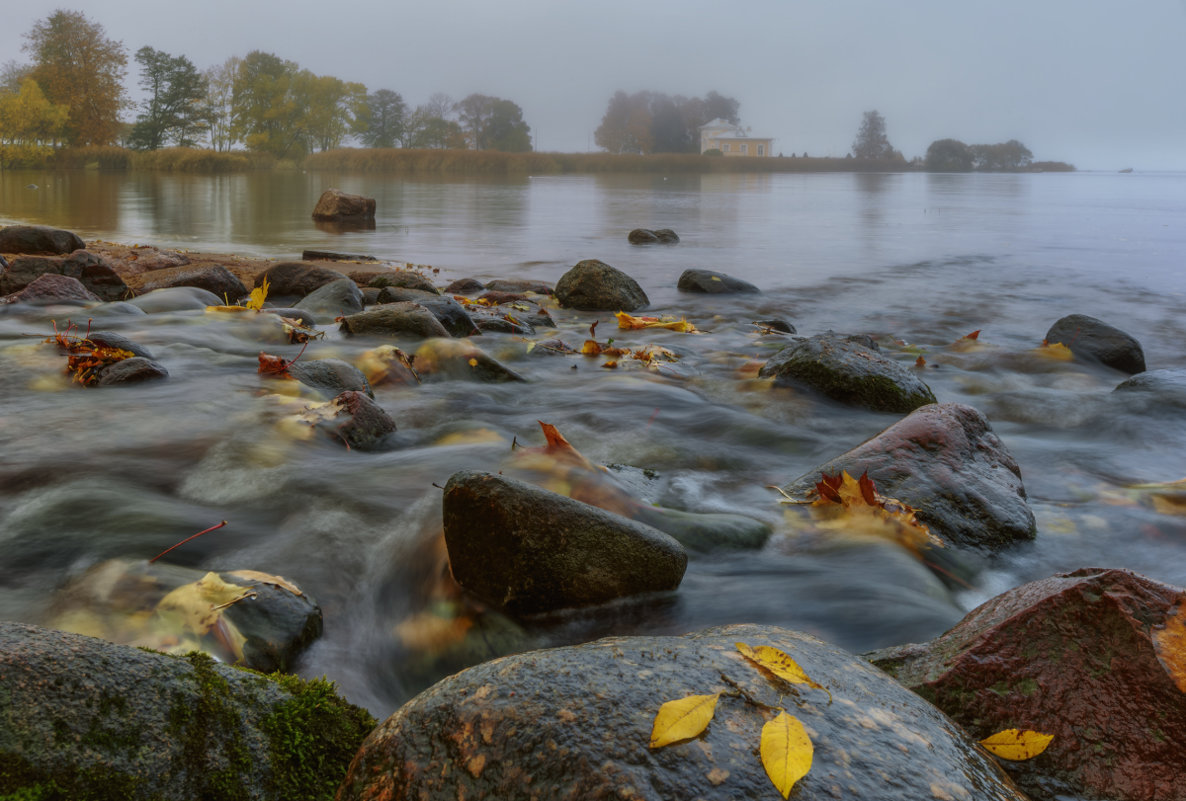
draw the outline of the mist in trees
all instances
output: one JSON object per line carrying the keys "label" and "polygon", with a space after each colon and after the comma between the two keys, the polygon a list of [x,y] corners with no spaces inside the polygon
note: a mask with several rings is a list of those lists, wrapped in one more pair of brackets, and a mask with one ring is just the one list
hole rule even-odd
{"label": "mist in trees", "polygon": [[933,171],[954,172],[977,170],[982,171],[1007,171],[1028,168],[1032,162],[1032,154],[1027,147],[1015,139],[1003,143],[967,145],[959,140],[951,139],[942,139],[932,142],[928,148],[924,162],[926,169]]}
{"label": "mist in trees", "polygon": [[612,153],[699,153],[699,127],[718,117],[734,125],[739,122],[739,102],[712,91],[703,98],[688,98],[647,91],[630,94],[618,90],[610,99],[600,125],[594,133],[594,140],[597,145]]}
{"label": "mist in trees", "polygon": [[904,160],[902,154],[894,149],[888,139],[886,132],[886,123],[884,118],[877,110],[865,111],[858,132],[852,146],[852,154],[855,158],[870,160]]}
{"label": "mist in trees", "polygon": [[523,121],[521,108],[511,101],[481,94],[471,94],[457,103],[455,108],[459,116],[459,121],[471,148],[478,150],[493,150],[509,152],[526,152],[532,149],[529,126]]}

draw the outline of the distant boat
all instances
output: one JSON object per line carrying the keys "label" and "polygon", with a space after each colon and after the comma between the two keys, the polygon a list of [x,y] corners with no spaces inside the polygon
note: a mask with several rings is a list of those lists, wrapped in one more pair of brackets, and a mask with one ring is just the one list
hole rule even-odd
{"label": "distant boat", "polygon": [[1125,174],[1127,173],[1131,173],[1133,172],[1133,168],[1129,167],[1131,168],[1127,168],[1119,170],[1119,173]]}

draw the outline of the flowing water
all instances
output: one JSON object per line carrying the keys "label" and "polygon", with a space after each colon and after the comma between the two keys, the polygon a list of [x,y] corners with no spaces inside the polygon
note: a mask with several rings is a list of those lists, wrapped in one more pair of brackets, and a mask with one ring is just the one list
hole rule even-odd
{"label": "flowing water", "polygon": [[[556,279],[577,260],[597,257],[636,277],[652,299],[650,314],[685,316],[706,334],[615,331],[610,316],[553,309],[561,338],[578,348],[599,317],[598,338],[629,345],[657,342],[679,353],[681,361],[657,372],[641,366],[604,370],[597,359],[532,355],[519,337],[486,334],[476,343],[529,379],[527,384],[426,383],[420,387],[378,388],[377,399],[399,423],[398,448],[382,453],[350,452],[328,439],[298,440],[279,421],[292,410],[255,371],[260,349],[292,357],[298,349],[265,336],[252,322],[195,312],[133,316],[105,308],[8,309],[0,315],[0,618],[44,623],[62,585],[102,559],[143,559],[222,518],[231,524],[171,553],[172,562],[210,569],[248,568],[287,576],[316,598],[325,610],[325,633],[297,665],[304,675],[329,675],[348,697],[382,717],[443,672],[512,647],[570,642],[611,633],[675,633],[727,622],[759,622],[806,630],[854,651],[933,637],[985,598],[1025,581],[1085,566],[1123,567],[1186,585],[1186,524],[1132,484],[1186,477],[1186,431],[1180,411],[1136,413],[1109,401],[1122,374],[1034,354],[1051,322],[1070,312],[1096,316],[1138,337],[1150,368],[1185,368],[1186,174],[554,176],[499,181],[431,180],[298,173],[221,176],[0,172],[0,220],[67,227],[87,238],[288,259],[312,247],[434,266],[439,284],[461,276]],[[462,653],[409,643],[402,625],[428,605],[429,547],[440,527],[440,486],[458,469],[500,469],[513,443],[542,444],[537,420],[553,423],[590,460],[610,465],[644,500],[687,510],[742,513],[771,523],[776,532],[763,550],[692,557],[682,586],[670,595],[550,619],[520,632],[505,630]],[[891,355],[909,365],[922,352],[925,378],[941,402],[966,402],[984,412],[1021,467],[1039,529],[1037,539],[984,562],[973,587],[952,592],[897,546],[804,538],[772,490],[893,424],[895,416],[853,410],[753,380],[745,365],[767,358],[785,341],[750,324],[770,317],[788,320],[804,335],[831,330],[873,334]],[[63,381],[61,354],[41,340],[57,325],[90,319],[147,346],[171,373],[167,382],[88,391]],[[332,186],[378,199],[375,229],[340,233],[315,226],[308,217],[322,189]],[[675,279],[690,266],[718,270],[762,286],[762,295],[704,296],[678,293]],[[330,329],[302,358],[355,358],[375,341],[349,340]],[[638,226],[675,228],[683,240],[676,246],[630,247],[625,233]],[[948,346],[977,328],[983,347],[965,353]]]}

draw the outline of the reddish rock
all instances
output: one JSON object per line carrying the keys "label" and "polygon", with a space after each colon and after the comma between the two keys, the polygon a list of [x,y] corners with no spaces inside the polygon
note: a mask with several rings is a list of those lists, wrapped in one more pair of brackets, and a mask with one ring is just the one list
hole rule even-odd
{"label": "reddish rock", "polygon": [[77,279],[90,291],[105,301],[121,300],[131,295],[130,290],[123,280],[103,258],[85,250],[78,250],[65,257],[25,256],[13,259],[8,268],[0,274],[0,294],[10,294],[22,289],[44,274],[58,274]]}
{"label": "reddish rock", "polygon": [[100,298],[89,290],[78,279],[54,273],[47,273],[40,276],[19,291],[0,298],[0,304],[22,303],[43,304],[66,302],[100,302]]}
{"label": "reddish rock", "polygon": [[313,212],[313,219],[321,221],[347,221],[373,219],[375,217],[376,201],[372,198],[344,193],[337,189],[327,189],[321,196]]}
{"label": "reddish rock", "polygon": [[948,632],[928,643],[883,650],[870,656],[873,662],[946,712],[978,739],[1008,728],[1030,729],[1055,736],[1046,751],[1030,761],[1003,763],[1010,773],[1036,800],[1062,794],[1120,801],[1180,801],[1186,798],[1186,640],[1186,591],[1124,570],[1088,568],[1022,585],[981,605]]}

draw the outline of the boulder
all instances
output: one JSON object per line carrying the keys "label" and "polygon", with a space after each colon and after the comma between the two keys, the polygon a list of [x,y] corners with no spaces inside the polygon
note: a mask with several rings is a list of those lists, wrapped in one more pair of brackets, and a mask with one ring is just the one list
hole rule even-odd
{"label": "boulder", "polygon": [[396,423],[387,412],[366,394],[358,391],[345,391],[333,399],[334,416],[332,420],[322,422],[319,427],[351,449],[366,452],[382,450],[387,436],[397,430]]}
{"label": "boulder", "polygon": [[[808,635],[773,627],[736,625],[669,637],[612,637],[581,645],[534,651],[486,662],[447,678],[409,701],[365,739],[339,791],[338,801],[370,799],[467,799],[475,801],[516,798],[657,801],[671,799],[777,799],[780,795],[765,772],[759,753],[762,728],[782,708],[801,722],[815,749],[809,772],[794,785],[791,797],[805,801],[842,798],[848,801],[919,801],[926,798],[971,801],[1027,801],[1002,770],[947,717],[859,658]],[[660,748],[648,748],[655,714],[665,701],[720,693],[712,720],[700,736]],[[738,642],[781,649],[828,692],[798,685],[796,689],[744,659],[734,646]]]}
{"label": "boulder", "polygon": [[454,380],[468,380],[489,383],[526,380],[484,352],[476,345],[466,340],[439,337],[427,340],[417,349],[412,359],[416,372],[428,379],[439,378]]}
{"label": "boulder", "polygon": [[421,273],[413,270],[396,270],[388,272],[381,273],[370,278],[368,282],[369,286],[381,288],[388,287],[398,287],[421,290],[435,294],[440,294],[430,279]]}
{"label": "boulder", "polygon": [[555,294],[561,306],[580,310],[595,311],[634,311],[649,305],[649,298],[633,278],[605,263],[594,259],[579,261],[559,279],[555,287]]}
{"label": "boulder", "polygon": [[342,321],[340,329],[343,333],[354,335],[375,335],[391,337],[410,336],[423,338],[440,337],[449,337],[449,332],[441,323],[432,312],[415,302],[406,301],[376,306],[359,313],[346,316]]}
{"label": "boulder", "polygon": [[46,305],[63,303],[82,304],[101,302],[101,298],[92,292],[76,278],[54,273],[47,273],[39,276],[19,291],[0,297],[0,304],[26,303],[33,305]]}
{"label": "boulder", "polygon": [[223,305],[225,300],[207,290],[196,287],[173,287],[154,290],[134,298],[128,301],[148,314],[184,311],[203,311],[209,306]]}
{"label": "boulder", "polygon": [[443,501],[444,532],[453,576],[460,585],[479,599],[513,615],[528,615],[599,604],[623,597],[674,590],[681,583],[688,557],[678,542],[658,530],[512,478],[476,471],[464,471],[454,474],[446,484]]}
{"label": "boulder", "polygon": [[78,250],[65,257],[25,256],[13,259],[9,266],[0,276],[0,294],[11,294],[23,289],[41,275],[53,273],[77,279],[90,291],[106,302],[120,300],[131,295],[131,291],[120,276],[100,257],[85,250]]}
{"label": "boulder", "polygon": [[470,315],[464,307],[450,296],[438,296],[423,299],[417,302],[431,312],[448,332],[452,337],[465,337],[482,334]]}
{"label": "boulder", "polygon": [[79,236],[71,232],[46,226],[26,225],[12,225],[0,228],[0,253],[15,254],[39,254],[66,255],[84,248],[85,244]]}
{"label": "boulder", "polygon": [[867,472],[880,494],[896,499],[916,509],[918,519],[943,541],[960,547],[995,550],[1035,537],[1035,518],[1029,506],[1018,465],[979,410],[959,403],[926,405],[855,448],[798,477],[782,489],[793,497],[805,497],[824,474],[833,475],[846,471],[855,478]]}
{"label": "boulder", "polygon": [[331,282],[320,287],[302,298],[293,307],[308,312],[322,323],[328,323],[341,316],[357,313],[363,311],[363,300],[361,291],[355,282],[347,278],[343,278]]}
{"label": "boulder", "polygon": [[302,298],[325,285],[348,277],[342,273],[333,269],[299,262],[279,262],[258,275],[253,286],[260,287],[266,279],[269,285],[269,298]]}
{"label": "boulder", "polygon": [[287,365],[287,371],[290,376],[305,385],[315,389],[331,400],[346,391],[357,391],[373,398],[373,391],[364,374],[357,368],[342,360],[334,358],[293,361]]}
{"label": "boulder", "polygon": [[354,221],[375,219],[376,199],[345,193],[337,189],[331,188],[323,192],[318,201],[312,214],[313,220],[324,221]]}
{"label": "boulder", "polygon": [[1129,374],[1141,373],[1146,369],[1143,349],[1135,338],[1123,331],[1087,315],[1071,314],[1056,321],[1046,333],[1045,339],[1048,344],[1060,343],[1069,348],[1076,358],[1089,363],[1098,363]]}
{"label": "boulder", "polygon": [[179,266],[159,269],[145,275],[136,285],[137,292],[143,293],[162,288],[185,286],[202,288],[220,298],[223,304],[228,305],[233,304],[249,294],[246,286],[226,266],[215,264]]}
{"label": "boulder", "polygon": [[638,228],[630,231],[628,235],[628,241],[632,244],[650,244],[655,243],[672,244],[680,242],[678,235],[671,229],[648,229]]}
{"label": "boulder", "polygon": [[459,294],[466,295],[475,294],[485,289],[485,285],[476,279],[472,278],[461,278],[453,281],[444,288],[445,294]]}
{"label": "boulder", "polygon": [[758,293],[762,292],[757,286],[737,278],[716,271],[697,269],[688,269],[683,272],[678,279],[677,287],[680,291],[709,294],[730,294]]}
{"label": "boulder", "polygon": [[366,711],[343,701],[325,679],[306,682],[291,676],[270,677],[225,666],[198,652],[181,658],[18,623],[0,622],[0,745],[0,797],[28,799],[128,799],[132,801],[188,801],[201,798],[301,801],[331,797],[353,755],[375,722]]}
{"label": "boulder", "polygon": [[995,597],[968,614],[957,626],[929,643],[886,649],[870,655],[874,663],[961,723],[973,737],[981,738],[1008,728],[1029,729],[1054,736],[1045,752],[1033,760],[1005,763],[1009,773],[1036,798],[1073,796],[1116,801],[1179,801],[1186,796],[1186,748],[1186,654],[1182,647],[1186,640],[1186,591],[1125,570],[1088,568],[1032,582]]}
{"label": "boulder", "polygon": [[775,386],[805,386],[827,397],[845,404],[867,408],[873,411],[904,413],[937,401],[929,387],[907,368],[879,353],[866,337],[844,337],[831,332],[795,341],[769,359],[758,372],[760,377],[773,377]]}

